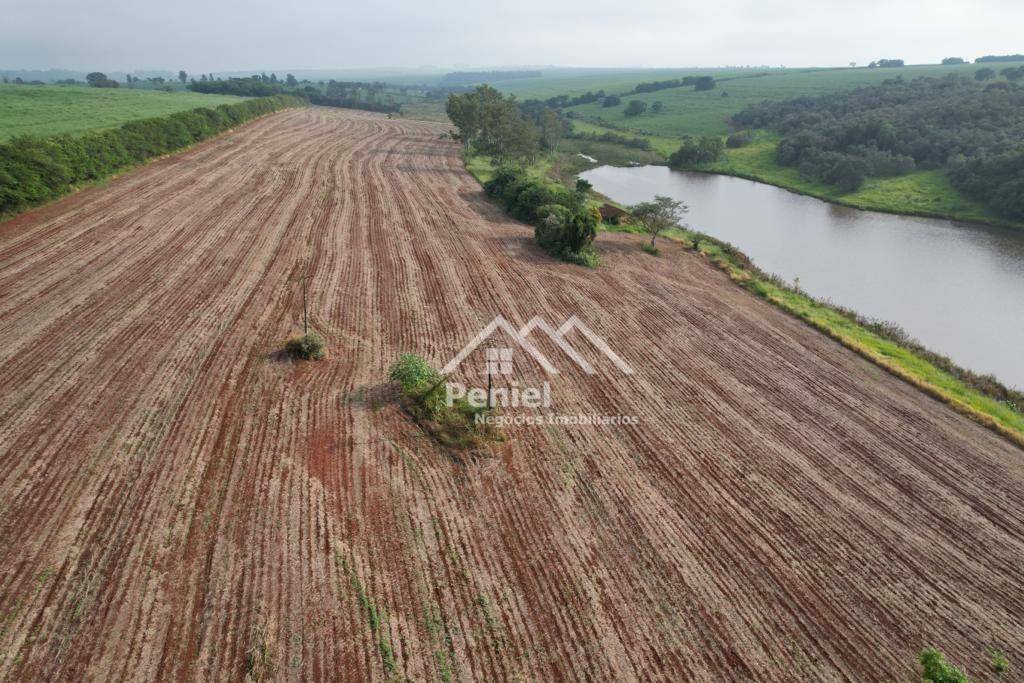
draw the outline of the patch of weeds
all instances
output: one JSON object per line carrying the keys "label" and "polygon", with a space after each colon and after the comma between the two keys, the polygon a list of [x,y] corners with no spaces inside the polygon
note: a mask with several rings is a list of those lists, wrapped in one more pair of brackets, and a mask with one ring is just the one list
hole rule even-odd
{"label": "patch of weeds", "polygon": [[403,406],[431,436],[444,446],[459,449],[476,448],[486,441],[497,439],[498,435],[494,427],[483,422],[482,418],[489,413],[489,409],[475,407],[463,398],[448,405],[444,383],[447,378],[434,369],[422,358],[414,354],[405,354],[390,368],[389,379],[400,384]]}
{"label": "patch of weeds", "polygon": [[491,608],[490,602],[483,593],[478,593],[476,600],[478,606],[484,619],[486,630],[491,639],[492,645],[496,653],[500,652],[506,644],[506,640],[502,634],[502,625],[495,616]]}
{"label": "patch of weeds", "polygon": [[650,244],[645,244],[640,248],[645,252],[653,256],[660,256],[661,252],[658,248]]}
{"label": "patch of weeds", "polygon": [[1000,651],[993,648],[989,648],[988,653],[990,660],[990,666],[993,672],[1000,676],[1001,676],[1009,670],[1010,666],[1009,661],[1005,655]]}
{"label": "patch of weeds", "polygon": [[246,654],[246,680],[256,683],[269,680],[273,673],[274,667],[272,650],[270,644],[270,629],[265,621],[258,619],[251,629],[250,638],[250,644]]}
{"label": "patch of weeds", "polygon": [[922,683],[970,683],[966,674],[960,669],[948,663],[941,652],[933,648],[927,648],[919,655],[919,662],[922,668]]}
{"label": "patch of weeds", "polygon": [[316,361],[323,360],[326,356],[325,344],[322,338],[314,333],[309,333],[298,337],[292,338],[286,343],[285,348],[286,353],[293,358]]}
{"label": "patch of weeds", "polygon": [[397,663],[392,644],[384,632],[383,626],[386,618],[383,608],[379,608],[373,599],[366,591],[355,570],[344,557],[336,554],[337,559],[348,576],[351,587],[355,592],[360,608],[365,615],[372,634],[376,641],[377,648],[385,671],[390,674],[394,674],[397,668]]}
{"label": "patch of weeds", "polygon": [[424,626],[429,635],[431,642],[440,645],[434,650],[433,655],[438,668],[438,673],[442,681],[448,683],[453,680],[452,666],[449,660],[447,647],[451,646],[451,638],[445,631],[444,621],[440,616],[436,607],[432,604],[424,591],[421,600],[424,611]]}

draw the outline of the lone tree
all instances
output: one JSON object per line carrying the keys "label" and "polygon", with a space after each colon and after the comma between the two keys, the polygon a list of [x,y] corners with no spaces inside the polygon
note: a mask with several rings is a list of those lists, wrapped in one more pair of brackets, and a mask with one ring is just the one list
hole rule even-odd
{"label": "lone tree", "polygon": [[188,75],[186,71],[182,70],[181,69],[178,73],[178,79],[181,83],[185,84],[188,79]]}
{"label": "lone tree", "polygon": [[91,72],[86,76],[86,80],[91,87],[114,88],[118,87],[118,82],[108,78],[103,72]]}
{"label": "lone tree", "polygon": [[715,80],[710,76],[701,76],[696,79],[695,84],[695,91],[706,91],[714,89],[715,85]]}
{"label": "lone tree", "polygon": [[645,113],[647,109],[647,104],[640,100],[631,100],[623,112],[624,116],[629,117],[634,117],[639,116]]}
{"label": "lone tree", "polygon": [[688,212],[688,206],[682,202],[674,200],[670,197],[658,195],[652,202],[644,202],[630,207],[630,212],[634,218],[652,237],[650,245],[653,249],[657,236],[666,229],[674,227],[681,227],[681,222],[684,214]]}

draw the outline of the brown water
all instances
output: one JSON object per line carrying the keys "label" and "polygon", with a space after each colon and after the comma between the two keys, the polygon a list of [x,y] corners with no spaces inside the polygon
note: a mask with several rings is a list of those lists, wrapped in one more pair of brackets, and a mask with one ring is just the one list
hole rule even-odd
{"label": "brown water", "polygon": [[764,184],[734,177],[674,171],[662,166],[623,168],[603,166],[582,174],[596,190],[621,203],[632,204],[664,194],[687,203],[690,209],[686,222],[695,229],[731,243],[752,258],[759,267],[792,282],[798,278],[800,287],[815,297],[828,299],[866,316],[897,323],[926,346],[975,371],[992,374],[1008,385],[1024,388],[1024,231],[961,224],[943,220],[900,216],[841,207]]}

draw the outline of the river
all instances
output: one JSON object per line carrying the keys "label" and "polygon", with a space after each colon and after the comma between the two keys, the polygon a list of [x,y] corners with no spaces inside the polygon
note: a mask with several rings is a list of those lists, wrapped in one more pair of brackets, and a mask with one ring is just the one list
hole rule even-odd
{"label": "river", "polygon": [[1005,384],[1024,389],[1024,231],[962,224],[945,220],[900,216],[839,206],[760,183],[729,176],[673,171],[661,165],[626,168],[602,166],[581,174],[599,192],[622,204],[633,204],[666,194],[689,205],[688,226],[729,242],[751,257],[760,268],[792,282],[798,278],[800,287],[813,296],[826,299],[869,317],[895,322],[929,348],[976,372],[993,374]]}

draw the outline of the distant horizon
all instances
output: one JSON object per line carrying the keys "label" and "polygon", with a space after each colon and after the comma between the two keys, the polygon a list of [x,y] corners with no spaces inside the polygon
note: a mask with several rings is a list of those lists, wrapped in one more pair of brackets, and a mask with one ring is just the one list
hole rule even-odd
{"label": "distant horizon", "polygon": [[[319,67],[260,67],[223,69],[203,68],[192,71],[184,69],[190,76],[208,74],[232,76],[276,73],[279,77],[287,74],[320,72],[327,73],[374,73],[400,75],[407,74],[441,74],[461,72],[512,71],[518,70],[577,71],[656,71],[750,69],[785,69],[789,70],[867,68],[871,62],[880,59],[902,59],[894,54],[858,63],[851,67],[850,63],[794,65],[784,64],[721,64],[712,66],[700,65],[654,65],[596,66],[554,64],[444,65],[355,67],[351,66]],[[105,68],[63,66],[31,67],[9,67],[0,65],[0,74],[10,74],[16,72],[46,73],[59,72],[89,73],[95,71],[112,74],[159,73],[177,74],[180,68],[160,67],[145,67],[129,69],[119,67]],[[1024,54],[1023,49],[1015,52],[990,52],[971,57],[955,54],[950,54],[932,61],[913,61],[904,59],[906,67],[937,65],[946,57],[962,57],[966,64],[984,56]]]}

